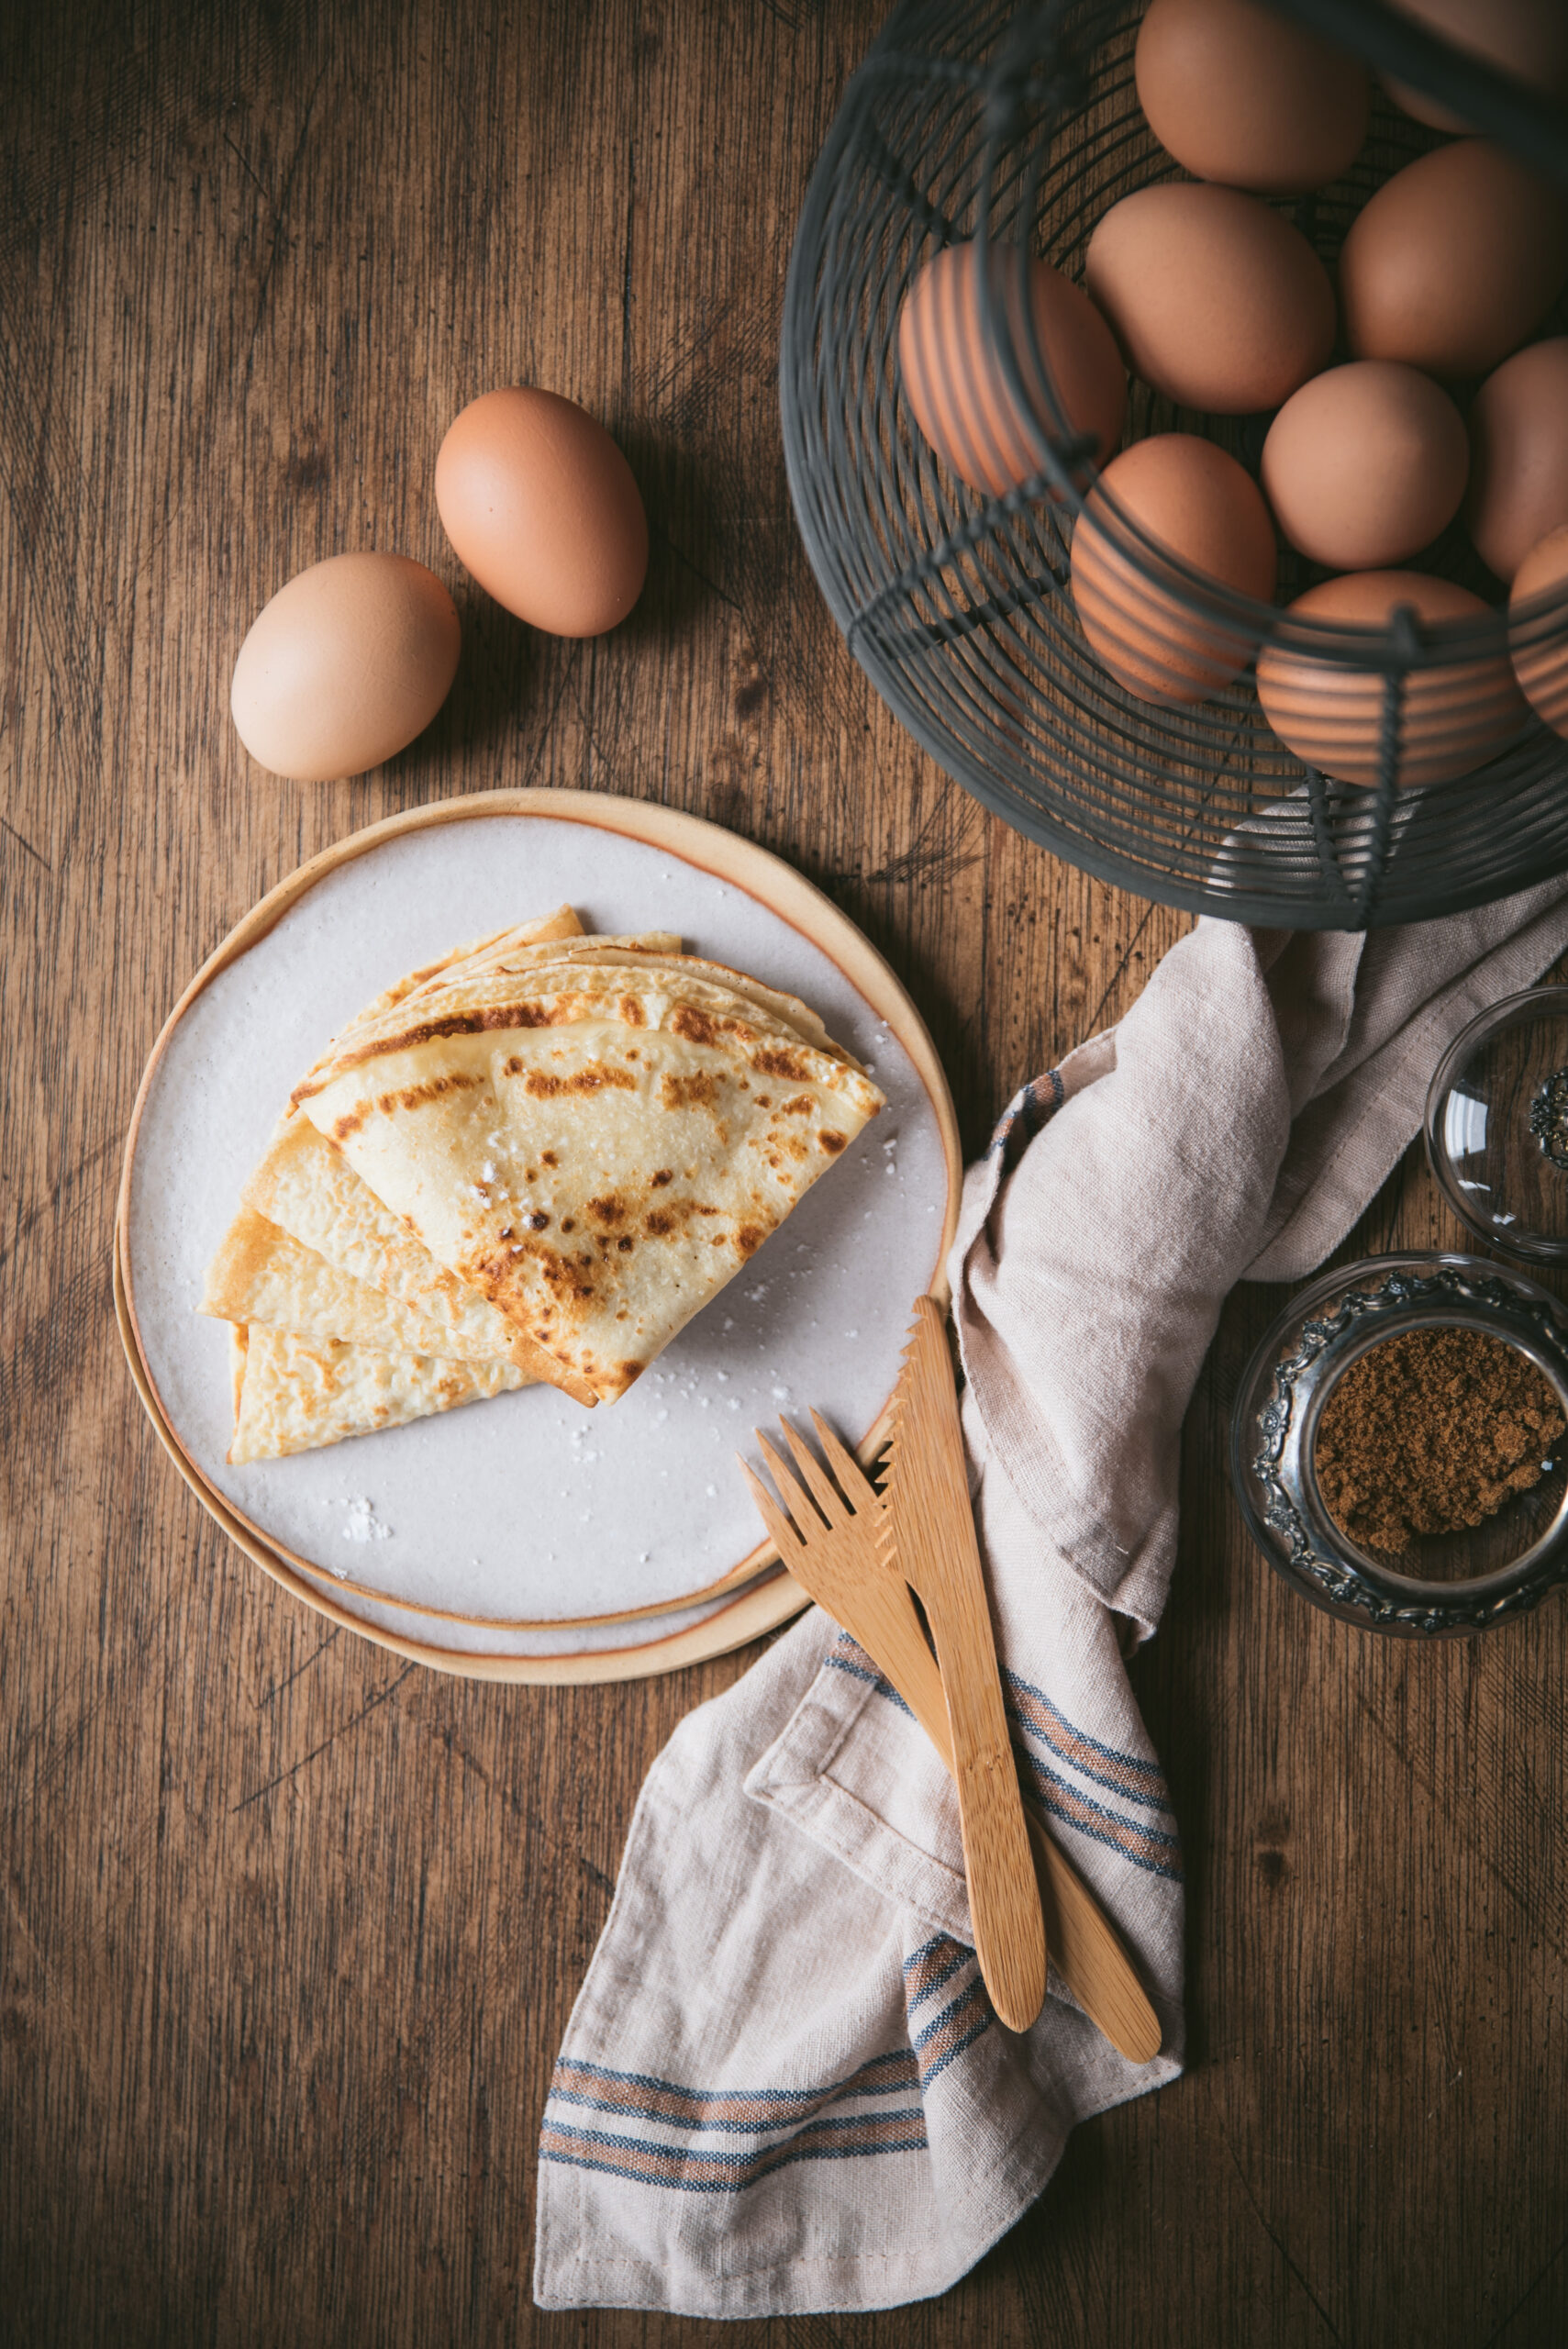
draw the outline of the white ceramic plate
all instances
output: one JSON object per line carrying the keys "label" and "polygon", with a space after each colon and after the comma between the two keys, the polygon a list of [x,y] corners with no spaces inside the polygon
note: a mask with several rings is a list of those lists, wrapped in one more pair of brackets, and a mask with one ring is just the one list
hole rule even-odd
{"label": "white ceramic plate", "polygon": [[[595,794],[490,794],[393,820],[344,843],[282,887],[222,947],[177,1008],[148,1067],[128,1151],[119,1232],[127,1297],[145,1377],[168,1431],[224,1509],[363,1621],[444,1649],[522,1655],[625,1644],[628,1617],[663,1610],[646,1631],[657,1638],[723,1612],[707,1593],[762,1564],[760,1530],[733,1454],[754,1452],[751,1431],[815,1404],[853,1444],[870,1439],[886,1409],[916,1295],[939,1285],[961,1175],[951,1107],[929,1038],[897,981],[849,921],[780,860],[697,819]],[[282,1462],[231,1468],[226,1329],[195,1312],[204,1272],[291,1086],[333,1031],[387,982],[461,940],[550,909],[564,900],[598,931],[670,929],[694,951],[798,994],[873,1072],[889,1107],[816,1186],[784,1226],[619,1403],[586,1413],[557,1391],[538,1387]]]}

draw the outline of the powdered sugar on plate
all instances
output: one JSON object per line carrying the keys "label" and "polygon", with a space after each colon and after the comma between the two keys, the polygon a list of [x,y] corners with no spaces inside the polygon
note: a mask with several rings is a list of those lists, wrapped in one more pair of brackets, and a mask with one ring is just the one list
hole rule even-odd
{"label": "powdered sugar on plate", "polygon": [[373,1503],[367,1496],[347,1496],[344,1499],[347,1514],[341,1529],[342,1539],[357,1544],[384,1542],[393,1537],[394,1529],[376,1516]]}

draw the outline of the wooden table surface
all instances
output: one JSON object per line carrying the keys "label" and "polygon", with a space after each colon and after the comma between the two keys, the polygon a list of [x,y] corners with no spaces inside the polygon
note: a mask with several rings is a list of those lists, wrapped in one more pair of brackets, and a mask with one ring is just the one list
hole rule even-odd
{"label": "wooden table surface", "polygon": [[[784,265],[810,166],[881,0],[455,0],[435,6],[52,3],[7,12],[0,37],[0,442],[5,573],[0,870],[4,876],[4,1576],[0,1634],[0,2341],[31,2344],[663,2343],[700,2328],[632,2315],[539,2316],[528,2298],[535,2141],[549,2067],[607,1906],[638,1784],[678,1719],[746,1670],[751,1654],[620,1691],[531,1692],[441,1678],[324,1626],[232,1551],[169,1469],[130,1387],[111,1319],[109,1230],[122,1139],[144,1055],[183,981],[250,902],[307,854],[381,815],[485,785],[553,784],[643,795],[726,822],[796,862],[861,923],[913,989],[951,1072],[971,1151],[1014,1087],[1123,1008],[1184,921],[1083,879],[981,813],[891,723],[829,625],[794,529],[780,449],[775,363]],[[1414,1648],[1340,1629],[1286,1594],[1243,1538],[1221,1465],[1226,1402],[1273,1296],[1234,1298],[1188,1423],[1183,1556],[1162,1631],[1135,1665],[1137,1689],[1174,1788],[1188,1864],[1190,2070],[1179,2083],[1081,2128],[1038,2209],[945,2299],[881,2317],[738,2324],[738,2344],[1384,2345],[1507,2349],[1561,2340],[1568,2315],[1562,1599],[1483,1642]],[[232,659],[259,606],[300,566],[348,548],[396,549],[430,562],[459,598],[465,644],[455,692],[431,732],[369,780],[315,788],[268,780],[246,761],[227,717]],[[648,592],[627,627],[592,644],[531,635],[461,578],[436,519],[431,472],[445,424],[477,392],[523,379],[582,398],[628,449],[653,529]],[[1459,1237],[1408,1165],[1366,1218],[1352,1248]]]}

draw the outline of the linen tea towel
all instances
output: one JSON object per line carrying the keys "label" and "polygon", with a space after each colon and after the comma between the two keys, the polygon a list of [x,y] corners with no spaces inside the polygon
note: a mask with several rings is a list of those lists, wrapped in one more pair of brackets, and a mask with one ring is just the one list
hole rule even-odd
{"label": "linen tea towel", "polygon": [[1258,934],[1205,920],[1164,959],[1125,1019],[1018,1096],[967,1184],[951,1273],[967,1385],[963,1414],[1009,1713],[1036,1797],[1138,1959],[1165,2032],[1160,2057],[1140,2070],[1111,2050],[1053,1973],[1041,2017],[1020,2037],[995,2023],[972,1956],[956,1804],[942,1765],[866,1656],[814,1608],[732,1689],[683,1721],[642,1787],[613,1906],[556,2064],[540,2143],[534,2291],[541,2306],[628,2305],[716,2318],[886,2307],[944,2290],[1026,2210],[1050,2178],[1074,2121],[1171,2079],[1181,2067],[1182,1889],[1176,1820],[1126,1679],[1118,1620],[1146,1636],[1158,1621],[1173,1558],[1179,1425],[1226,1293],[1237,1278],[1305,1274],[1345,1234],[1418,1128],[1426,1083],[1447,1041],[1482,1006],[1528,983],[1568,944],[1568,885],[1555,881],[1498,907],[1373,936]]}

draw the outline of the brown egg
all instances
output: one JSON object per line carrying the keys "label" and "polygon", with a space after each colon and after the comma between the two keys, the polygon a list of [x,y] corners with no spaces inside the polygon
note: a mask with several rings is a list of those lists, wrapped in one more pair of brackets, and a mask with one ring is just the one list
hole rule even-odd
{"label": "brown egg", "polygon": [[1266,195],[1298,195],[1320,188],[1349,168],[1365,139],[1371,97],[1364,66],[1251,0],[1152,0],[1139,32],[1134,63],[1138,95],[1156,139],[1194,176]]}
{"label": "brown egg", "polygon": [[1306,384],[1279,411],[1263,443],[1262,484],[1286,540],[1314,561],[1341,570],[1373,569],[1404,562],[1435,539],[1457,512],[1468,474],[1469,445],[1460,411],[1431,377],[1396,362],[1362,361],[1329,370]]}
{"label": "brown egg", "polygon": [[[1562,0],[1390,0],[1393,6],[1457,49],[1469,52],[1551,97],[1568,95],[1568,10]],[[1460,117],[1415,89],[1385,77],[1385,86],[1397,104],[1418,121],[1451,132],[1470,128]]]}
{"label": "brown egg", "polygon": [[1497,577],[1509,582],[1528,551],[1560,524],[1568,523],[1568,338],[1559,337],[1526,347],[1506,362],[1482,385],[1471,411],[1472,472],[1464,518],[1479,552]]}
{"label": "brown egg", "polygon": [[[1238,462],[1212,443],[1189,434],[1163,434],[1135,442],[1108,465],[1075,525],[1071,568],[1073,600],[1084,636],[1103,664],[1133,695],[1159,705],[1177,707],[1200,701],[1229,685],[1252,656],[1252,633],[1223,611],[1205,613],[1203,583],[1190,581],[1181,565],[1200,573],[1213,594],[1229,590],[1263,603],[1273,597],[1277,560],[1273,527],[1261,493]],[[1114,512],[1156,544],[1132,551],[1112,516]]]}
{"label": "brown egg", "polygon": [[450,689],[460,653],[460,624],[451,598],[434,574],[416,561],[392,554],[360,552],[329,558],[295,576],[266,604],[241,645],[231,684],[231,711],[242,742],[261,765],[280,775],[311,782],[356,775],[393,756],[430,723]]}
{"label": "brown egg", "polygon": [[[1515,575],[1509,608],[1510,640],[1514,669],[1520,687],[1535,710],[1556,732],[1568,738],[1568,525],[1551,531],[1520,562]],[[1540,614],[1528,614],[1531,600],[1548,596],[1553,589],[1559,592]]]}
{"label": "brown egg", "polygon": [[1399,360],[1448,378],[1487,373],[1539,326],[1568,276],[1568,201],[1491,140],[1467,139],[1434,150],[1395,174],[1372,197],[1351,227],[1339,262],[1340,295],[1349,346],[1357,357]]}
{"label": "brown egg", "polygon": [[1089,240],[1085,270],[1088,291],[1110,322],[1131,372],[1180,406],[1222,414],[1246,414],[1276,407],[1329,360],[1335,331],[1334,299],[1326,272],[1304,237],[1278,214],[1252,195],[1210,184],[1162,184],[1139,190],[1110,207]]}
{"label": "brown egg", "polygon": [[[920,270],[905,298],[899,319],[898,348],[901,382],[920,432],[950,469],[976,491],[1001,495],[1041,469],[1023,415],[1009,387],[982,315],[978,247],[967,243],[945,248]],[[1126,406],[1126,375],[1113,334],[1085,293],[1041,259],[1029,262],[1029,305],[1040,352],[1062,410],[1073,430],[1095,438],[1095,462],[1103,463],[1119,443]],[[992,247],[989,273],[1002,298],[1030,408],[1041,429],[1054,439],[1059,429],[1050,396],[1033,364],[1027,323],[1022,319],[1016,250]]]}
{"label": "brown egg", "polygon": [[440,518],[456,554],[477,581],[503,606],[541,630],[571,639],[597,636],[622,621],[636,601],[646,575],[649,544],[645,510],[628,461],[602,425],[574,402],[535,387],[496,389],[471,403],[452,423],[439,451],[434,487]]}
{"label": "brown egg", "polygon": [[[1410,605],[1422,624],[1484,619],[1496,633],[1496,651],[1410,673],[1404,688],[1398,784],[1429,785],[1452,779],[1487,763],[1520,730],[1526,717],[1507,658],[1501,618],[1472,593],[1450,582],[1407,571],[1381,570],[1330,580],[1304,593],[1288,608],[1290,616],[1353,629],[1383,629],[1399,607]],[[1305,763],[1344,782],[1370,786],[1378,781],[1386,692],[1385,676],[1375,665],[1308,656],[1285,645],[1266,648],[1256,663],[1259,697],[1273,730]]]}

